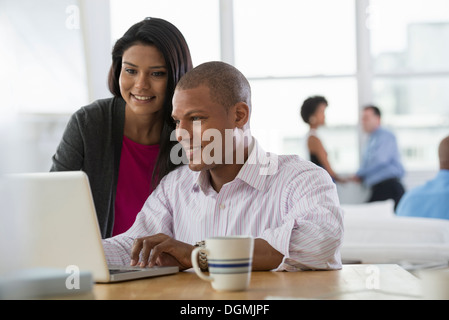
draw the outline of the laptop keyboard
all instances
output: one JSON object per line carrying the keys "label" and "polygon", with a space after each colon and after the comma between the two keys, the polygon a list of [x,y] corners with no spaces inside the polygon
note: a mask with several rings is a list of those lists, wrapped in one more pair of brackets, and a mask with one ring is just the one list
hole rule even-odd
{"label": "laptop keyboard", "polygon": [[123,270],[115,269],[111,269],[109,270],[110,274],[118,274],[122,273],[137,272],[141,270],[137,270],[129,269],[125,270],[121,269]]}

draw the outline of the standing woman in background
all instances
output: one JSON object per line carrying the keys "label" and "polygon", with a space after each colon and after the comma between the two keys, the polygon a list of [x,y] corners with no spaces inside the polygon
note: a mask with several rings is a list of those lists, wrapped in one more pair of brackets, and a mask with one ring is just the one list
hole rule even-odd
{"label": "standing woman in background", "polygon": [[327,153],[322,143],[317,134],[317,129],[325,124],[325,110],[328,105],[327,100],[321,96],[314,96],[306,99],[301,108],[300,115],[305,123],[309,124],[310,128],[307,137],[307,147],[310,157],[310,161],[323,168],[326,170],[335,182],[345,182],[346,180],[337,175],[332,168],[329,162]]}
{"label": "standing woman in background", "polygon": [[88,175],[98,218],[102,238],[106,238],[125,232],[133,224],[145,201],[163,177],[177,167],[170,161],[170,152],[176,141],[171,141],[170,136],[175,127],[171,117],[172,109],[172,99],[175,87],[180,78],[192,68],[191,54],[182,33],[173,25],[165,20],[154,18],[147,18],[133,26],[115,43],[112,53],[112,63],[108,78],[108,85],[113,97],[96,101],[74,113],[70,119],[54,156],[51,171],[71,171],[82,170]]}

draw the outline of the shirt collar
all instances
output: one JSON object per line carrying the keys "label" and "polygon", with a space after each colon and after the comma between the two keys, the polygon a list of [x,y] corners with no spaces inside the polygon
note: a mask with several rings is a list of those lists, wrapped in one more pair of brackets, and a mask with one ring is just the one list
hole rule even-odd
{"label": "shirt collar", "polygon": [[371,132],[370,136],[374,136],[383,131],[383,130],[382,126],[378,126],[375,130]]}
{"label": "shirt collar", "polygon": [[[268,176],[273,175],[277,170],[277,155],[270,153],[267,154],[262,148],[253,136],[251,145],[249,147],[249,154],[247,160],[239,172],[234,180],[239,180],[260,191],[264,190],[267,184],[266,181]],[[210,184],[210,175],[209,170],[204,170],[197,173],[196,179],[194,179],[193,190],[196,191],[202,190],[207,195],[212,187]]]}
{"label": "shirt collar", "polygon": [[[267,154],[262,148],[255,138],[253,138],[253,144],[252,144],[248,158],[244,165],[239,172],[236,178],[246,183],[252,187],[260,191],[263,191],[266,185],[267,176],[272,175],[272,164],[274,163],[274,159],[272,159],[272,153],[269,157]],[[277,163],[277,156],[276,158],[276,165]]]}
{"label": "shirt collar", "polygon": [[199,191],[200,189],[207,195],[210,188],[212,188],[210,184],[210,175],[209,170],[201,170],[203,171],[193,173],[197,176],[194,180],[193,189],[195,191]]}

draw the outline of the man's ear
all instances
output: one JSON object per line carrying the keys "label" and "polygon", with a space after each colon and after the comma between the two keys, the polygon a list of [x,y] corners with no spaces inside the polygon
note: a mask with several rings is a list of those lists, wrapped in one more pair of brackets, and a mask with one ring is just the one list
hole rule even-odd
{"label": "man's ear", "polygon": [[239,102],[234,106],[235,110],[235,126],[239,128],[243,128],[249,121],[249,114],[250,116],[249,106],[244,102]]}

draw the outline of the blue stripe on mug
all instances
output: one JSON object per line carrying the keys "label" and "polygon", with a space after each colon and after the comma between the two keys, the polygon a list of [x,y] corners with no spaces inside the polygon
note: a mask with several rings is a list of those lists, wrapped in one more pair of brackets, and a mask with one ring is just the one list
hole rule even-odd
{"label": "blue stripe on mug", "polygon": [[212,259],[208,260],[209,272],[217,274],[230,274],[247,273],[251,271],[252,261],[249,259]]}
{"label": "blue stripe on mug", "polygon": [[208,262],[209,267],[226,268],[231,268],[246,267],[250,267],[251,265],[251,263],[247,263],[231,264],[225,264],[219,263],[221,264],[215,263],[210,263]]}
{"label": "blue stripe on mug", "polygon": [[234,259],[214,259],[208,258],[208,261],[214,262],[227,263],[247,262],[251,263],[252,261],[253,260],[248,258]]}

